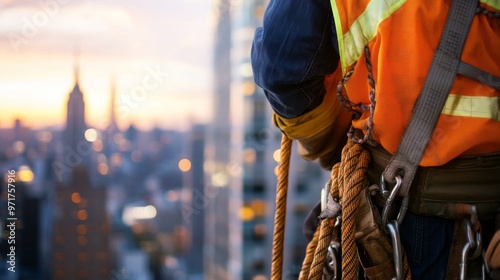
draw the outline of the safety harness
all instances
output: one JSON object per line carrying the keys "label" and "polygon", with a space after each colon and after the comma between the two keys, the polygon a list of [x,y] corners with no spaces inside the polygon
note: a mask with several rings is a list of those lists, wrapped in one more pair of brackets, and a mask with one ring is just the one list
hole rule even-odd
{"label": "safety harness", "polygon": [[[489,200],[464,203],[462,198],[427,203],[425,189],[419,185],[415,186],[414,179],[420,176],[419,163],[431,137],[457,73],[478,81],[497,89],[500,79],[460,61],[462,50],[475,13],[482,13],[476,1],[453,0],[440,41],[420,95],[414,107],[410,121],[395,154],[387,157],[385,165],[378,164],[386,155],[378,149],[369,147],[369,151],[365,149],[363,144],[370,144],[373,113],[375,104],[375,82],[372,75],[368,48],[365,48],[366,64],[369,71],[368,80],[372,89],[370,93],[371,105],[364,109],[370,110],[370,126],[366,134],[360,136],[352,128],[349,134],[350,138],[342,152],[342,160],[332,168],[331,179],[322,190],[320,224],[307,248],[299,279],[357,279],[359,261],[368,279],[411,279],[410,268],[400,241],[399,228],[408,208],[417,213],[439,216],[456,220],[455,229],[456,237],[451,249],[447,279],[467,279],[467,260],[484,257],[478,212],[494,215],[499,206],[499,191]],[[272,263],[272,280],[281,279],[282,273],[283,251],[288,173],[292,141],[283,134],[282,143],[282,154],[279,166]],[[338,87],[338,97],[346,108],[354,106],[342,93],[343,86],[354,71],[355,64],[345,75]],[[370,154],[377,157],[373,161],[380,170],[377,175],[380,180],[379,184],[370,185],[368,177],[373,177],[373,170],[368,172],[371,160]],[[497,170],[500,156],[494,154],[492,161]],[[483,275],[489,272],[489,266],[483,265]],[[400,201],[396,210],[396,201]]]}

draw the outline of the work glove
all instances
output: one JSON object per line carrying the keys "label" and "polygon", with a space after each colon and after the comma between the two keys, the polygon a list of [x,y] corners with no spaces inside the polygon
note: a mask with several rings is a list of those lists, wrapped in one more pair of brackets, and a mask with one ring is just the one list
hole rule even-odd
{"label": "work glove", "polygon": [[321,166],[329,171],[336,162],[340,161],[340,155],[343,147],[347,140],[346,134],[351,124],[352,114],[342,107],[336,95],[336,88],[338,79],[333,74],[325,79],[325,84],[326,92],[322,102],[318,107],[307,113],[298,117],[289,119],[282,117],[275,113],[273,117],[274,124],[281,129],[284,134],[290,139],[297,140],[298,144],[298,152],[305,160],[313,160],[318,159]]}

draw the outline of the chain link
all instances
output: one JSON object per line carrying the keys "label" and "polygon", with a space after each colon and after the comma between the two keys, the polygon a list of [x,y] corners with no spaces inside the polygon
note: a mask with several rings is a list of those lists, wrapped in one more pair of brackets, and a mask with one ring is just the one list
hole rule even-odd
{"label": "chain link", "polygon": [[362,112],[369,111],[370,115],[368,119],[368,125],[366,133],[362,139],[356,136],[354,126],[353,128],[352,124],[347,134],[350,139],[354,142],[360,144],[366,143],[371,146],[377,146],[377,143],[373,140],[372,136],[373,130],[373,119],[374,111],[376,103],[375,92],[375,81],[373,77],[371,60],[370,57],[370,53],[368,47],[365,47],[364,51],[365,53],[365,61],[368,72],[368,83],[371,88],[369,94],[370,105],[363,105],[361,102],[357,103],[352,102],[347,96],[343,94],[343,90],[344,86],[350,78],[354,72],[357,62],[355,62],[351,69],[347,72],[341,80],[337,88],[337,96],[340,101],[341,105],[349,111],[354,113],[354,119],[360,119]]}

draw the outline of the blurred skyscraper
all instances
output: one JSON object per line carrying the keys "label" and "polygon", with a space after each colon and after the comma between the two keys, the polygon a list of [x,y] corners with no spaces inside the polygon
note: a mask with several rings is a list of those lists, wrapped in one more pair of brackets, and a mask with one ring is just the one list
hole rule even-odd
{"label": "blurred skyscraper", "polygon": [[93,188],[90,184],[87,168],[73,168],[72,182],[68,184],[58,185],[56,189],[52,246],[53,262],[52,279],[83,279],[111,279],[112,266],[111,261],[109,238],[110,228],[106,210],[106,191],[102,188]]}
{"label": "blurred skyscraper", "polygon": [[206,165],[205,169],[208,183],[203,194],[207,198],[205,227],[205,279],[236,280],[240,278],[240,249],[239,210],[239,191],[242,183],[231,176],[232,153],[235,152],[232,142],[232,119],[230,105],[232,101],[230,92],[231,86],[231,12],[233,1],[227,0],[220,0],[215,3],[217,19],[214,60],[214,76],[213,115],[212,122],[208,130],[206,154]]}
{"label": "blurred skyscraper", "polygon": [[67,103],[67,112],[66,124],[64,132],[65,158],[67,159],[72,158],[72,167],[76,166],[85,165],[88,163],[88,156],[90,153],[90,144],[85,139],[84,133],[86,129],[85,116],[85,108],[84,97],[79,84],[79,69],[78,54],[74,54],[74,80],[75,84],[73,89],[70,93]]}
{"label": "blurred skyscraper", "polygon": [[190,152],[189,150],[191,166],[190,172],[187,173],[189,181],[191,196],[191,205],[193,213],[189,219],[185,221],[191,232],[191,240],[190,249],[187,258],[187,271],[190,279],[203,279],[204,260],[203,259],[204,253],[205,219],[205,211],[204,207],[209,201],[205,194],[204,164],[205,160],[204,152],[205,146],[205,125],[194,125],[190,134]]}
{"label": "blurred skyscraper", "polygon": [[276,178],[274,170],[277,165],[279,150],[280,136],[279,131],[273,127],[270,120],[272,113],[262,89],[255,86],[251,67],[250,52],[255,29],[262,24],[262,19],[265,6],[265,0],[253,0],[249,1],[241,1],[241,6],[235,11],[234,50],[235,56],[233,60],[236,69],[234,78],[238,91],[235,95],[241,96],[243,100],[244,115],[243,124],[244,143],[242,148],[243,160],[243,203],[241,211],[241,221],[243,229],[242,236],[242,280],[267,279],[270,269],[270,258],[272,247],[273,215]]}

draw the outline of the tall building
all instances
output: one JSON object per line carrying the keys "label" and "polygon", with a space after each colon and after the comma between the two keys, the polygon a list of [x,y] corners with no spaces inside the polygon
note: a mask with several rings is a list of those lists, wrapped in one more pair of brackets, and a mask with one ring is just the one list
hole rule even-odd
{"label": "tall building", "polygon": [[94,188],[90,186],[89,177],[86,168],[76,167],[73,171],[72,181],[67,184],[59,184],[56,188],[54,206],[54,215],[52,247],[53,261],[51,279],[76,279],[111,279],[112,266],[111,265],[110,246],[108,238],[110,230],[106,209],[106,190],[102,188]]}
{"label": "tall building", "polygon": [[204,221],[205,213],[204,207],[206,200],[204,189],[205,187],[204,170],[203,168],[205,160],[204,152],[205,146],[205,125],[194,125],[190,135],[190,153],[191,168],[189,173],[189,182],[191,189],[191,206],[193,210],[193,213],[189,220],[187,220],[187,225],[191,232],[191,241],[189,253],[187,260],[187,272],[191,279],[203,279],[203,264],[205,225]]}
{"label": "tall building", "polygon": [[241,276],[240,226],[238,222],[239,218],[241,181],[235,175],[236,171],[233,164],[236,149],[234,145],[233,114],[230,109],[233,101],[230,93],[231,85],[231,9],[234,3],[229,0],[221,0],[216,2],[218,9],[218,20],[216,30],[214,61],[214,70],[215,76],[213,98],[213,119],[207,133],[206,162],[205,169],[207,180],[204,195],[207,199],[205,219],[205,253],[204,262],[206,279],[230,280],[238,280]]}
{"label": "tall building", "polygon": [[73,89],[70,93],[67,103],[67,113],[66,126],[64,132],[64,143],[65,147],[73,152],[78,152],[88,148],[88,144],[85,140],[84,134],[86,129],[85,116],[85,108],[84,97],[79,84],[79,64],[77,55],[75,53],[74,58],[74,81],[75,83]]}
{"label": "tall building", "polygon": [[274,170],[277,165],[276,161],[280,140],[279,130],[273,127],[271,120],[271,110],[261,88],[255,87],[251,64],[250,51],[256,27],[261,25],[264,8],[265,0],[253,0],[251,1],[243,1],[237,12],[234,32],[234,50],[235,56],[232,62],[236,69],[234,77],[237,91],[234,93],[243,99],[243,125],[244,143],[242,148],[243,160],[243,188],[242,197],[243,203],[241,212],[242,234],[242,279],[246,280],[261,279],[267,279],[270,269],[270,257],[272,249],[272,242],[274,198],[276,182],[276,177]]}
{"label": "tall building", "polygon": [[110,86],[110,94],[109,115],[109,120],[108,133],[112,134],[113,135],[117,132],[119,132],[119,128],[117,124],[116,117],[116,77],[113,75],[111,79]]}

